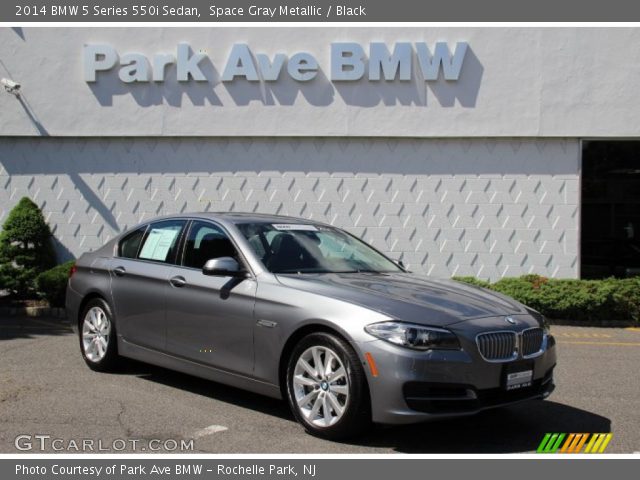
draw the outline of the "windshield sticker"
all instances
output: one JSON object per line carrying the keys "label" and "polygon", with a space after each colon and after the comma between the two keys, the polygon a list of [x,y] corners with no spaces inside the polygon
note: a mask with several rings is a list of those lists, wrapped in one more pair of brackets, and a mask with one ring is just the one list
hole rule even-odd
{"label": "windshield sticker", "polygon": [[305,224],[271,224],[275,229],[283,231],[318,231],[317,227],[313,225]]}

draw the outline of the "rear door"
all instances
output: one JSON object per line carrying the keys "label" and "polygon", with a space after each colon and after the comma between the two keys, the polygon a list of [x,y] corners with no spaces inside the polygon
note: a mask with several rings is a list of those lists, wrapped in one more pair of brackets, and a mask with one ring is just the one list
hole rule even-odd
{"label": "rear door", "polygon": [[119,334],[127,341],[142,346],[158,350],[164,350],[166,342],[166,324],[165,320],[166,292],[169,288],[168,280],[171,269],[176,260],[179,242],[187,221],[182,219],[154,222],[144,229],[142,235],[137,231],[124,238],[119,246],[118,257],[113,259],[111,271],[112,283],[112,292]]}

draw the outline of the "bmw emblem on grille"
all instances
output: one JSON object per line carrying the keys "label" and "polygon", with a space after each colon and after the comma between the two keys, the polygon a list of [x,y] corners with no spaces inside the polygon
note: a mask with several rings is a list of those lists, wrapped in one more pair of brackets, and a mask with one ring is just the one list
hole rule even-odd
{"label": "bmw emblem on grille", "polygon": [[513,325],[515,325],[517,323],[516,320],[509,316],[507,316],[506,318],[505,316],[505,321],[510,324]]}

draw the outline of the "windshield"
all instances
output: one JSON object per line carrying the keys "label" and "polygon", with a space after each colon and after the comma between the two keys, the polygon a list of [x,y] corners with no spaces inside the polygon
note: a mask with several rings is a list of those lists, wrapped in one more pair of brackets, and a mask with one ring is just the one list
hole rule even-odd
{"label": "windshield", "polygon": [[267,270],[273,273],[310,273],[401,272],[402,268],[363,242],[341,230],[332,227],[309,224],[293,224],[243,223],[235,225],[248,241],[256,254],[262,261]]}

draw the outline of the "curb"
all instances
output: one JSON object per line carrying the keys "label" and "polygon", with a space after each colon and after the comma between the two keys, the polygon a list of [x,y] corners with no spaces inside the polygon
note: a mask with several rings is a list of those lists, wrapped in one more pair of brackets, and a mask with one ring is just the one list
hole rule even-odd
{"label": "curb", "polygon": [[15,316],[40,317],[66,318],[66,312],[65,308],[51,307],[0,307],[0,316],[8,317]]}
{"label": "curb", "polygon": [[551,326],[560,326],[583,327],[610,328],[624,328],[637,326],[637,323],[633,320],[623,321],[625,320],[603,321],[594,320],[582,321],[563,319],[552,319],[546,318]]}

